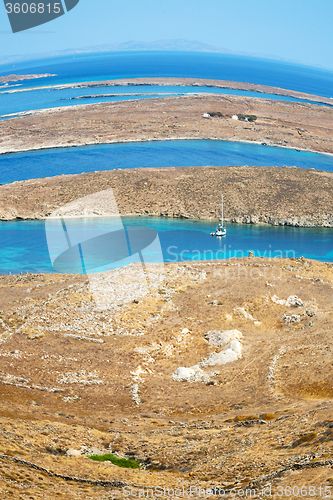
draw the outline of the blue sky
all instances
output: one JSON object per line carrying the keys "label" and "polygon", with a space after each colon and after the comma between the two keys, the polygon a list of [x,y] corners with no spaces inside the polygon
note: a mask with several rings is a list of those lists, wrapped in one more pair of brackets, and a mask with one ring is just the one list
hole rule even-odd
{"label": "blue sky", "polygon": [[233,0],[170,0],[163,2],[156,0],[80,0],[79,4],[67,14],[45,25],[20,33],[12,34],[4,5],[0,3],[0,57],[14,55],[27,55],[107,44],[117,44],[132,40],[149,42],[161,39],[184,39],[198,41],[237,52],[294,61],[310,65],[318,65],[333,70],[333,2],[329,0]]}

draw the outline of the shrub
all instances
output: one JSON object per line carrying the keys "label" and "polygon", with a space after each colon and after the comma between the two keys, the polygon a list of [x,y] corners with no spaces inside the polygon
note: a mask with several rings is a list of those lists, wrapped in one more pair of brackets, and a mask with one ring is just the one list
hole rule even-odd
{"label": "shrub", "polygon": [[238,114],[237,114],[239,120],[253,122],[257,119],[257,116],[255,115]]}
{"label": "shrub", "polygon": [[211,111],[213,112],[208,112],[208,114],[212,117],[222,117],[224,116],[222,112],[218,111]]}

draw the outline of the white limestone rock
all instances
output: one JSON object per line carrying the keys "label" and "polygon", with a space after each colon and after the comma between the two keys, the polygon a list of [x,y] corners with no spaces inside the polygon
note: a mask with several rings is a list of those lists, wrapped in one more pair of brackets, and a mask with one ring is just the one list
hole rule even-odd
{"label": "white limestone rock", "polygon": [[243,338],[243,336],[241,332],[237,330],[224,330],[220,331],[214,330],[206,333],[205,336],[206,340],[214,345],[218,347],[222,347],[224,346],[233,340],[239,340]]}
{"label": "white limestone rock", "polygon": [[210,382],[210,377],[197,365],[195,365],[189,368],[183,367],[181,367],[177,368],[173,375],[173,379],[176,381],[185,382],[183,381],[192,382]]}

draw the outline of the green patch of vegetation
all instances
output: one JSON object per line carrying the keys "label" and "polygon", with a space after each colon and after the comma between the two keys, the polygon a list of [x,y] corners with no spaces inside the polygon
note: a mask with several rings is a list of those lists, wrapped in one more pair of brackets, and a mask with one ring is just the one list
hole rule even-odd
{"label": "green patch of vegetation", "polygon": [[140,465],[136,460],[132,459],[121,458],[114,455],[114,454],[108,453],[110,454],[98,455],[92,455],[87,457],[91,459],[100,462],[108,461],[112,462],[115,465],[119,467],[135,469],[139,469]]}
{"label": "green patch of vegetation", "polygon": [[237,115],[239,120],[247,121],[251,122],[255,122],[253,121],[257,120],[257,116],[255,115],[238,114]]}

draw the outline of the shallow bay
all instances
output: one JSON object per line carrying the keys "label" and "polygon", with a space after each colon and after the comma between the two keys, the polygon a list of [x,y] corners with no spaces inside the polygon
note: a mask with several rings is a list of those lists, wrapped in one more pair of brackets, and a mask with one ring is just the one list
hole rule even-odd
{"label": "shallow bay", "polygon": [[[324,262],[333,262],[333,230],[324,228],[309,228],[275,227],[263,225],[247,225],[227,224],[227,236],[222,238],[214,238],[209,234],[215,228],[216,222],[212,221],[201,221],[135,217],[125,217],[121,220],[126,227],[138,225],[145,226],[155,229],[158,233],[165,262],[225,259],[248,256],[249,251],[253,251],[255,257],[298,257],[302,256]],[[53,273],[47,246],[44,221],[13,221],[0,223],[1,254],[0,265],[0,274],[19,274],[20,272]],[[112,219],[101,218],[99,219],[78,219],[74,222],[82,233],[83,237],[98,228],[104,231],[113,231]],[[153,262],[159,260],[159,256],[151,254],[150,258]],[[120,265],[114,264],[114,268]]]}

